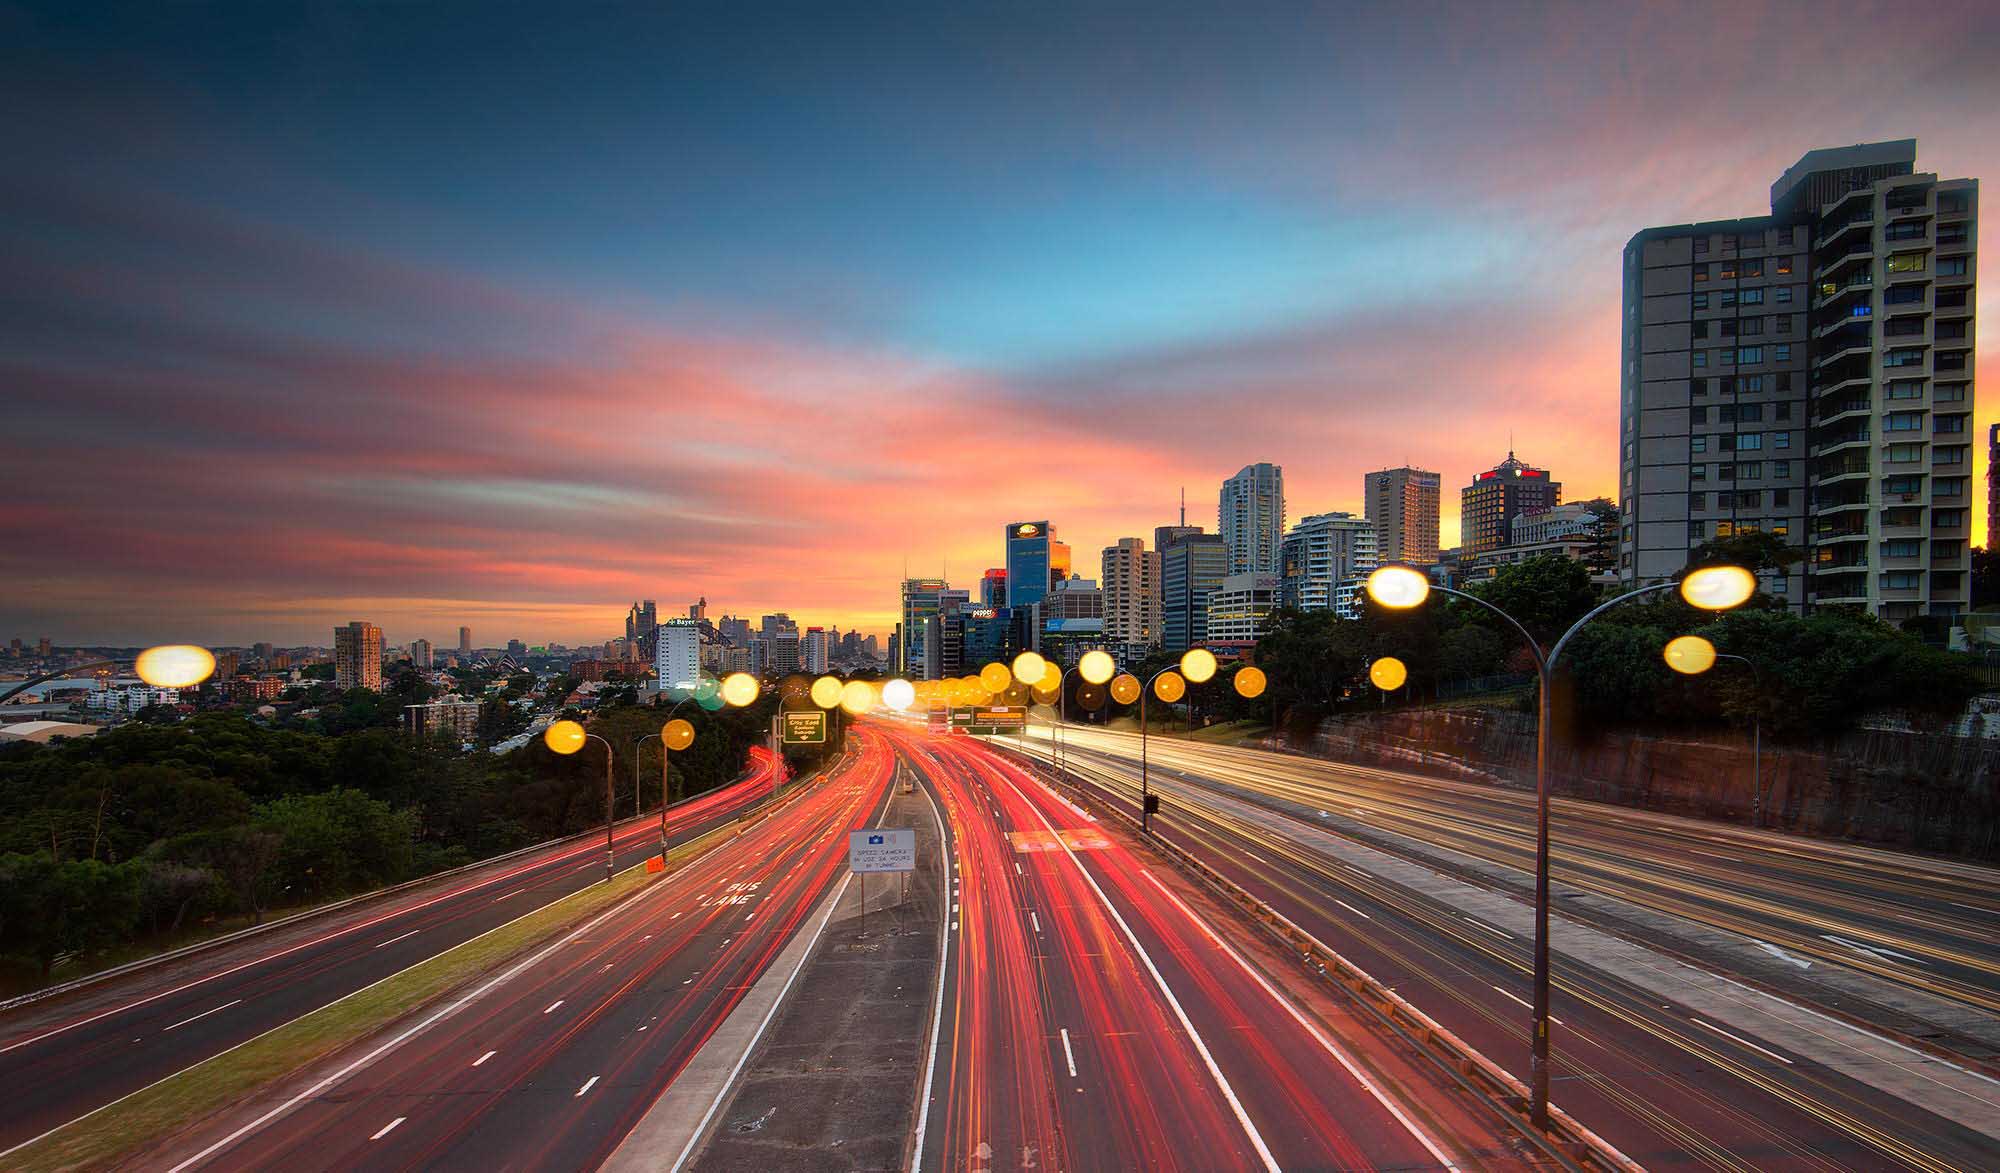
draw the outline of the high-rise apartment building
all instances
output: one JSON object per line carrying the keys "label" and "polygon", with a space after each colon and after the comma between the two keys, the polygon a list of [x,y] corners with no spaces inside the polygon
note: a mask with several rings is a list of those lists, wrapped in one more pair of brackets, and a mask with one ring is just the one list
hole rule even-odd
{"label": "high-rise apartment building", "polygon": [[1262,573],[1245,573],[1228,575],[1211,595],[1207,610],[1207,637],[1203,644],[1223,655],[1239,655],[1253,648],[1267,628],[1269,616],[1278,604],[1280,579],[1277,575]]}
{"label": "high-rise apartment building", "polygon": [[1281,548],[1282,567],[1279,584],[1279,604],[1299,610],[1333,610],[1346,618],[1357,618],[1362,580],[1379,565],[1376,551],[1377,527],[1372,521],[1342,511],[1304,517],[1286,536]]}
{"label": "high-rise apartment building", "polygon": [[656,626],[654,664],[658,687],[669,695],[695,689],[700,684],[700,625],[692,619],[671,618]]}
{"label": "high-rise apartment building", "polygon": [[1683,567],[1689,549],[1708,539],[1757,528],[1807,549],[1806,560],[1787,575],[1765,574],[1764,588],[1797,607],[1859,605],[1887,619],[1954,615],[1968,607],[1972,494],[1973,342],[1977,182],[1916,172],[1914,139],[1808,152],[1771,186],[1770,215],[1642,230],[1625,247],[1621,382],[1621,579],[1628,584],[1662,581]]}
{"label": "high-rise apartment building", "polygon": [[1461,490],[1460,557],[1465,558],[1508,544],[1514,518],[1524,511],[1551,508],[1560,503],[1561,485],[1550,477],[1548,470],[1532,467],[1518,460],[1510,449],[1505,460],[1491,469],[1477,474],[1472,482]]}
{"label": "high-rise apartment building", "polygon": [[896,674],[911,679],[931,679],[925,674],[926,652],[926,621],[940,614],[948,585],[943,579],[906,579],[901,586],[900,615],[893,668]]}
{"label": "high-rise apartment building", "polygon": [[470,657],[473,651],[471,627],[467,626],[460,626],[458,633],[459,653],[461,657]]}
{"label": "high-rise apartment building", "polygon": [[434,649],[430,640],[419,638],[412,641],[410,646],[412,665],[418,669],[428,671],[433,667]]}
{"label": "high-rise apartment building", "polygon": [[[2000,544],[2000,423],[1996,423],[1989,429],[1989,459],[1987,476],[1988,486],[1988,524],[1985,548],[1990,551]],[[1982,604],[1990,600],[1974,600]]]}
{"label": "high-rise apartment building", "polygon": [[365,621],[352,621],[346,625],[334,629],[334,662],[336,687],[343,691],[358,688],[380,690],[382,683],[383,636],[380,628]]}
{"label": "high-rise apartment building", "polygon": [[1222,484],[1219,500],[1218,529],[1230,555],[1231,573],[1277,573],[1285,522],[1285,509],[1282,468],[1267,462],[1246,466]]}
{"label": "high-rise apartment building", "polygon": [[1106,642],[1116,648],[1122,648],[1128,658],[1136,659],[1161,641],[1161,554],[1156,550],[1148,550],[1142,538],[1120,538],[1114,545],[1104,548],[1101,555],[1104,634]]}
{"label": "high-rise apartment building", "polygon": [[801,649],[802,669],[806,672],[816,674],[824,673],[828,670],[830,646],[829,636],[824,628],[814,626],[806,628],[802,640]]}
{"label": "high-rise apartment building", "polygon": [[1010,608],[1026,608],[1039,601],[1056,584],[1071,574],[1071,553],[1069,547],[1056,539],[1054,527],[1048,521],[1009,522],[1005,531],[1007,600]]}
{"label": "high-rise apartment building", "polygon": [[1364,514],[1376,529],[1377,556],[1382,563],[1407,563],[1427,566],[1437,563],[1439,547],[1441,477],[1437,472],[1405,467],[1368,472],[1364,477]]}
{"label": "high-rise apartment building", "polygon": [[1196,532],[1178,537],[1161,552],[1162,612],[1162,650],[1177,654],[1207,642],[1208,603],[1229,572],[1229,551],[1220,535]]}

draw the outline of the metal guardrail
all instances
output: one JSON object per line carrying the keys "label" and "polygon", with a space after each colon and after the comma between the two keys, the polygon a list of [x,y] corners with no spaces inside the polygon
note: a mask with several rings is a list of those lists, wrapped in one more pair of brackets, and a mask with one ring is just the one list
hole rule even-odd
{"label": "metal guardrail", "polygon": [[1123,823],[1169,861],[1251,915],[1253,921],[1299,956],[1306,969],[1336,986],[1379,1021],[1417,1049],[1455,1081],[1507,1119],[1524,1138],[1571,1169],[1644,1173],[1643,1167],[1555,1105],[1550,1105],[1551,1128],[1546,1134],[1534,1129],[1528,1118],[1529,1093],[1526,1085],[1358,966],[1184,848],[1141,830],[1139,820],[1114,804],[1103,802],[1092,788],[1071,782],[1066,769],[1058,779],[1045,762],[1023,751],[988,743],[995,750],[1018,757],[1050,784]]}

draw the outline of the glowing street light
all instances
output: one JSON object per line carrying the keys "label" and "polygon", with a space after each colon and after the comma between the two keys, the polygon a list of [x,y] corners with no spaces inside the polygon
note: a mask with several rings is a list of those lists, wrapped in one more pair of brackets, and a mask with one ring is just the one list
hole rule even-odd
{"label": "glowing street light", "polygon": [[727,704],[736,707],[745,707],[755,702],[761,690],[761,686],[756,677],[744,672],[736,672],[723,679],[721,686],[721,696]]}
{"label": "glowing street light", "polygon": [[1518,620],[1494,604],[1474,594],[1431,584],[1427,576],[1411,566],[1387,565],[1371,573],[1364,588],[1377,605],[1404,611],[1423,604],[1433,591],[1466,600],[1500,617],[1520,635],[1534,657],[1538,678],[1535,941],[1532,1014],[1533,1018],[1530,1091],[1531,1121],[1537,1129],[1547,1130],[1549,1119],[1550,1037],[1549,1033],[1551,961],[1549,946],[1550,875],[1548,751],[1552,735],[1552,681],[1560,655],[1571,639],[1592,620],[1614,605],[1646,595],[1677,588],[1688,604],[1715,612],[1741,605],[1755,593],[1756,577],[1740,566],[1710,566],[1689,571],[1679,583],[1671,581],[1638,588],[1601,603],[1573,623],[1546,651]]}
{"label": "glowing street light", "polygon": [[914,686],[907,679],[895,678],[884,683],[881,690],[881,700],[884,705],[892,710],[900,712],[909,709],[916,699]]}
{"label": "glowing street light", "polygon": [[1392,692],[1400,688],[1406,683],[1408,674],[1406,665],[1400,660],[1394,657],[1383,657],[1374,661],[1369,667],[1369,676],[1371,683],[1384,692]]}
{"label": "glowing street light", "polygon": [[1117,673],[1116,661],[1108,652],[1100,649],[1085,652],[1077,664],[1077,672],[1086,682],[1097,685],[1103,685],[1112,680]]}
{"label": "glowing street light", "polygon": [[1034,687],[1040,684],[1047,672],[1049,664],[1041,655],[1033,651],[1023,651],[1012,660],[1012,671],[1013,679],[1028,687]]}
{"label": "glowing street light", "polygon": [[615,868],[613,789],[613,749],[609,742],[597,735],[588,733],[579,722],[567,719],[551,722],[544,733],[543,742],[550,751],[565,756],[577,754],[589,740],[595,740],[605,748],[605,786],[606,882],[612,878]]}
{"label": "glowing street light", "polygon": [[840,704],[843,682],[834,676],[826,675],[818,678],[811,685],[809,695],[812,702],[821,709],[832,709]]}
{"label": "glowing street light", "polygon": [[850,715],[859,716],[866,714],[874,705],[876,701],[875,689],[869,682],[858,680],[848,682],[843,686],[840,707]]}
{"label": "glowing street light", "polygon": [[1691,676],[1705,673],[1713,667],[1718,655],[1714,645],[1707,639],[1698,635],[1686,635],[1670,640],[1663,650],[1663,657],[1668,667],[1678,673]]}
{"label": "glowing street light", "polygon": [[[1157,804],[1150,791],[1148,726],[1146,710],[1146,695],[1149,691],[1166,703],[1175,703],[1185,695],[1187,682],[1202,683],[1212,679],[1218,668],[1216,657],[1207,648],[1195,647],[1184,652],[1177,666],[1165,668],[1156,673],[1143,690],[1139,689],[1137,678],[1123,674],[1111,682],[1112,697],[1122,703],[1129,703],[1135,695],[1139,702],[1139,717],[1142,757],[1141,832],[1150,832],[1150,815]],[[1260,693],[1263,675],[1259,671],[1258,680]]]}

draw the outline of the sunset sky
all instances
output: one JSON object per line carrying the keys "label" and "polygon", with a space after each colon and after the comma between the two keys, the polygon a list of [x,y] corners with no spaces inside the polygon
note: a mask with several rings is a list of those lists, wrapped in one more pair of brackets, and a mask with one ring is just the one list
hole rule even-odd
{"label": "sunset sky", "polygon": [[[1926,3],[1873,8],[1579,5],[1527,19],[1508,5],[1309,12],[1302,6],[683,6],[684,11],[413,5],[308,14],[301,5],[1,6],[0,429],[0,635],[74,642],[328,643],[334,622],[373,619],[389,639],[587,641],[618,635],[632,598],[725,611],[888,632],[902,568],[971,583],[1000,557],[1003,522],[1050,518],[1093,578],[1100,547],[1171,521],[1184,485],[1191,521],[1213,527],[1220,479],[1259,459],[1284,465],[1290,516],[1360,507],[1364,471],[1408,462],[1443,473],[1447,544],[1457,535],[1456,489],[1514,447],[1580,497],[1615,493],[1620,248],[1639,227],[1764,212],[1770,183],[1807,148],[1916,136],[1921,170],[2000,181],[2000,6]],[[2000,402],[1993,347],[1981,348],[1976,538],[1984,535],[1985,434]]]}

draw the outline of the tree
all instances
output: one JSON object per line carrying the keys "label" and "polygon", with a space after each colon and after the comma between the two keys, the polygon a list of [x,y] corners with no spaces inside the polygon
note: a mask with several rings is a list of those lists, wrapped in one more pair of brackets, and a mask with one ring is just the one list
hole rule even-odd
{"label": "tree", "polygon": [[1982,548],[1973,548],[1971,560],[1971,601],[1975,606],[1984,607],[2000,605],[2000,550],[1995,549],[1991,542],[2000,539],[2000,534],[1989,538],[1989,546]]}
{"label": "tree", "polygon": [[[1558,555],[1544,555],[1500,568],[1493,579],[1467,587],[1467,592],[1495,605],[1521,623],[1546,648],[1599,601],[1600,594],[1584,564]],[[1495,625],[1509,644],[1517,641],[1519,635],[1479,608],[1468,612],[1475,621]]]}
{"label": "tree", "polygon": [[57,959],[68,953],[88,953],[113,945],[128,937],[140,914],[143,866],[132,863],[113,865],[96,860],[70,860],[55,862],[41,856],[0,856],[0,951],[34,960],[46,980]]}
{"label": "tree", "polygon": [[1607,498],[1599,497],[1583,503],[1590,543],[1584,552],[1583,563],[1593,575],[1607,574],[1618,566],[1622,516],[1618,506]]}
{"label": "tree", "polygon": [[1755,572],[1787,569],[1803,560],[1805,553],[1802,549],[1788,545],[1784,538],[1758,529],[1745,529],[1728,536],[1709,539],[1691,551],[1686,569],[1715,565],[1738,565]]}

